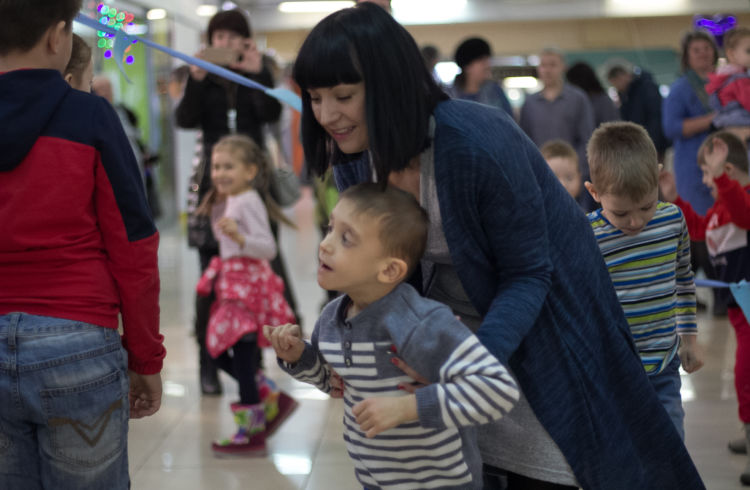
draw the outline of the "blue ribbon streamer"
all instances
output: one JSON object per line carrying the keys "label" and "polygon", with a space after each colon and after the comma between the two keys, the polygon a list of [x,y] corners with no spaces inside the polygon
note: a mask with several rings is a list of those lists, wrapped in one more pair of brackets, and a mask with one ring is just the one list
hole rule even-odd
{"label": "blue ribbon streamer", "polygon": [[730,288],[730,283],[715,280],[705,279],[697,279],[694,281],[696,287],[723,288]]}
{"label": "blue ribbon streamer", "polygon": [[125,78],[130,82],[124,71],[122,63],[122,57],[127,46],[135,42],[141,42],[150,47],[168,54],[187,63],[246,87],[263,91],[265,94],[291,106],[296,111],[301,112],[302,106],[301,98],[295,93],[290,90],[281,88],[270,88],[225,68],[195,57],[187,55],[142,37],[130,35],[122,31],[100,23],[96,20],[79,13],[76,17],[76,21],[88,27],[115,35],[115,53],[116,61]]}

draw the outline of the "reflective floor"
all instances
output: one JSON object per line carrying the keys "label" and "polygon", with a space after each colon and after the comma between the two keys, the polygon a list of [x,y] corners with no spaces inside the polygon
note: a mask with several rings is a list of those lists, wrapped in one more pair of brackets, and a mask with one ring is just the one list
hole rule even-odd
{"label": "reflective floor", "polygon": [[[222,374],[224,393],[221,397],[201,397],[197,380],[197,351],[192,329],[194,287],[199,275],[197,253],[188,249],[178,226],[163,222],[161,229],[160,265],[162,281],[161,322],[168,352],[163,373],[165,394],[161,410],[155,416],[131,422],[129,444],[132,485],[134,489],[190,490],[271,489],[337,490],[361,488],[355,479],[341,436],[342,401],[331,400],[313,388],[295,381],[278,370],[270,351],[266,353],[266,366],[272,378],[300,402],[300,407],[268,442],[269,455],[265,458],[215,458],[209,448],[213,439],[231,434],[234,425],[227,405],[238,398],[236,383]],[[696,374],[683,376],[683,397],[686,414],[687,445],[709,490],[741,489],[738,477],[745,464],[745,457],[729,454],[726,448],[727,439],[741,435],[733,384],[734,335],[726,318],[716,319],[701,313],[699,342],[705,350],[706,366]],[[308,192],[290,213],[298,225],[298,230],[282,230],[281,244],[303,317],[303,327],[309,335],[324,297],[315,280],[318,232],[313,222],[313,205]]]}

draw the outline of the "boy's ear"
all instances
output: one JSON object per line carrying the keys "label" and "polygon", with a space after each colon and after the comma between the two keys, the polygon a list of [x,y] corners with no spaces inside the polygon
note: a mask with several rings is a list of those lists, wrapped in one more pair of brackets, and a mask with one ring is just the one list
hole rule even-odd
{"label": "boy's ear", "polygon": [[408,271],[408,265],[403,259],[392,257],[388,257],[385,261],[383,266],[378,273],[378,280],[384,284],[392,284],[394,285],[400,282],[405,278]]}
{"label": "boy's ear", "polygon": [[50,53],[57,54],[64,50],[66,42],[69,42],[68,37],[70,34],[69,27],[65,21],[60,21],[48,30],[47,47]]}
{"label": "boy's ear", "polygon": [[596,190],[593,185],[590,181],[585,181],[584,184],[585,187],[595,201],[595,202],[600,203],[600,198],[597,191]]}
{"label": "boy's ear", "polygon": [[72,81],[73,77],[73,75],[72,73],[68,73],[63,76],[63,77],[65,81],[66,82],[70,85]]}

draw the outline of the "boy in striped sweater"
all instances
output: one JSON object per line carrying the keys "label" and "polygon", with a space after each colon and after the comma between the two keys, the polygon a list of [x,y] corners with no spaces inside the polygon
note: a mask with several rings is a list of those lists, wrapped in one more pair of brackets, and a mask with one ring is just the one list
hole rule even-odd
{"label": "boy in striped sweater", "polygon": [[[309,343],[302,340],[299,326],[287,325],[265,329],[283,368],[300,381],[307,382],[332,395],[343,394],[345,404],[344,437],[358,479],[367,489],[398,488],[482,489],[481,460],[476,441],[476,426],[501,418],[513,407],[520,393],[508,372],[455,317],[448,306],[422,297],[405,280],[419,262],[426,243],[428,226],[426,214],[412,195],[390,187],[384,191],[376,184],[360,184],[345,191],[331,214],[328,232],[319,249],[318,283],[324,288],[346,293],[325,306]],[[392,362],[395,353],[430,382],[411,394],[399,388],[412,381]]]}
{"label": "boy in striped sweater", "polygon": [[683,214],[676,205],[658,201],[658,176],[660,167],[656,150],[646,131],[641,126],[627,122],[615,122],[601,125],[592,135],[587,148],[591,180],[584,185],[601,208],[588,215],[646,372],[658,396],[684,440],[684,413],[681,402],[679,364],[690,374],[703,366],[702,355],[696,341],[697,331],[695,315],[695,288],[690,261],[690,238]]}

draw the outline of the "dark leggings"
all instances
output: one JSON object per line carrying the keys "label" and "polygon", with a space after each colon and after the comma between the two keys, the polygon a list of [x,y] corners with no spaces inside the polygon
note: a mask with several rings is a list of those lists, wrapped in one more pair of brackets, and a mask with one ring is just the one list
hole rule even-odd
{"label": "dark leggings", "polygon": [[215,365],[236,379],[239,385],[240,399],[240,403],[244,405],[252,405],[260,403],[260,398],[255,376],[259,366],[260,360],[260,351],[257,342],[257,338],[253,335],[251,341],[249,336],[242,339],[232,346],[231,353],[227,350],[214,360]]}
{"label": "dark leggings", "polygon": [[485,464],[483,467],[483,472],[484,490],[578,490],[577,486],[570,486],[548,482],[534,479]]}

